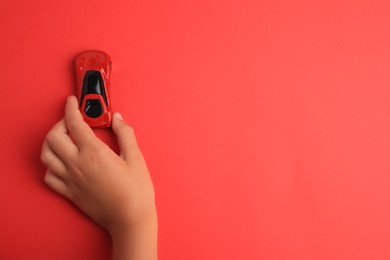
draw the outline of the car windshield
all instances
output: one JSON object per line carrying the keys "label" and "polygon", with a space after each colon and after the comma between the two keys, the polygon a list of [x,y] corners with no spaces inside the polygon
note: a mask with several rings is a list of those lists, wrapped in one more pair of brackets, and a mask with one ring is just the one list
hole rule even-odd
{"label": "car windshield", "polygon": [[103,80],[99,71],[91,70],[86,72],[83,82],[82,94],[81,98],[80,103],[81,104],[85,95],[90,94],[98,94],[102,95],[103,99],[108,106]]}

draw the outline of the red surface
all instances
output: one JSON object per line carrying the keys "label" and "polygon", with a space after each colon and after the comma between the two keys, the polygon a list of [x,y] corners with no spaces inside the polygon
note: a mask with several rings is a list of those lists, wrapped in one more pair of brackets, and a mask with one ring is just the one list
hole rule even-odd
{"label": "red surface", "polygon": [[[69,203],[53,193],[42,184],[44,168],[39,161],[40,146],[49,128],[62,117],[65,98],[75,91],[73,62],[76,55],[87,49],[101,49],[109,53],[113,59],[112,97],[113,111],[119,111],[133,125],[149,165],[156,188],[159,217],[159,259],[181,260],[250,259],[390,259],[390,77],[390,1],[256,1],[60,1],[39,0],[35,1],[0,1],[1,62],[1,115],[0,259],[109,259],[110,241],[106,234],[81,214]],[[113,144],[107,130],[99,130]]]}

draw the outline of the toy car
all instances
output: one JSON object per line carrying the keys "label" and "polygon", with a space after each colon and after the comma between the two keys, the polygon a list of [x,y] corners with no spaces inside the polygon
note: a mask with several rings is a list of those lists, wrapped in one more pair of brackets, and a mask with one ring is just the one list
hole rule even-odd
{"label": "toy car", "polygon": [[102,51],[92,50],[94,51],[86,51],[82,53],[76,58],[75,63],[77,86],[77,97],[79,102],[80,110],[86,123],[92,127],[111,127],[111,117],[110,95],[111,91],[110,86],[110,80],[112,68],[111,59],[109,55]]}

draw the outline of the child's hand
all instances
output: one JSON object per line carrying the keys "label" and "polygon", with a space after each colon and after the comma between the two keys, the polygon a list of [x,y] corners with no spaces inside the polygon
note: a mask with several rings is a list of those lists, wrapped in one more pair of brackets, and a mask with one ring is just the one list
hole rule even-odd
{"label": "child's hand", "polygon": [[[157,219],[155,206],[153,185],[145,162],[142,154],[138,147],[132,128],[122,120],[120,114],[116,113],[113,117],[112,128],[117,136],[121,152],[120,157],[114,152],[94,134],[91,128],[83,121],[82,116],[78,109],[78,103],[76,97],[72,96],[68,98],[65,110],[65,117],[54,126],[47,135],[42,147],[41,160],[48,167],[45,177],[45,183],[58,193],[69,199],[96,222],[107,230],[113,237],[115,251],[115,239],[119,237],[135,240],[134,236],[144,236],[141,232],[152,233],[153,241],[157,235]],[[154,247],[153,244],[146,247]]]}

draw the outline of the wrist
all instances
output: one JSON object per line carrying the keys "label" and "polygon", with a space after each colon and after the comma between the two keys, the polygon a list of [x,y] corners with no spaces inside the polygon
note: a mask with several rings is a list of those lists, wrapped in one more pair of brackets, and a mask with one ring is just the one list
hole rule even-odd
{"label": "wrist", "polygon": [[145,259],[149,260],[153,259],[157,259],[157,229],[157,216],[153,217],[155,218],[150,218],[136,224],[133,223],[129,224],[124,224],[120,226],[116,226],[109,231],[112,239],[113,247],[113,260],[122,259]]}
{"label": "wrist", "polygon": [[150,230],[154,228],[155,228],[157,232],[157,216],[158,215],[154,214],[152,215],[135,221],[133,220],[127,220],[121,221],[111,225],[107,229],[112,238],[125,236],[130,234],[132,235],[136,235],[141,234],[146,230]]}
{"label": "wrist", "polygon": [[147,229],[154,226],[157,228],[157,213],[155,207],[142,214],[135,215],[133,214],[120,214],[121,217],[114,217],[112,222],[111,220],[106,227],[107,231],[109,232],[112,237],[121,235],[123,233],[129,233],[138,232],[138,231],[142,232],[142,230]]}

